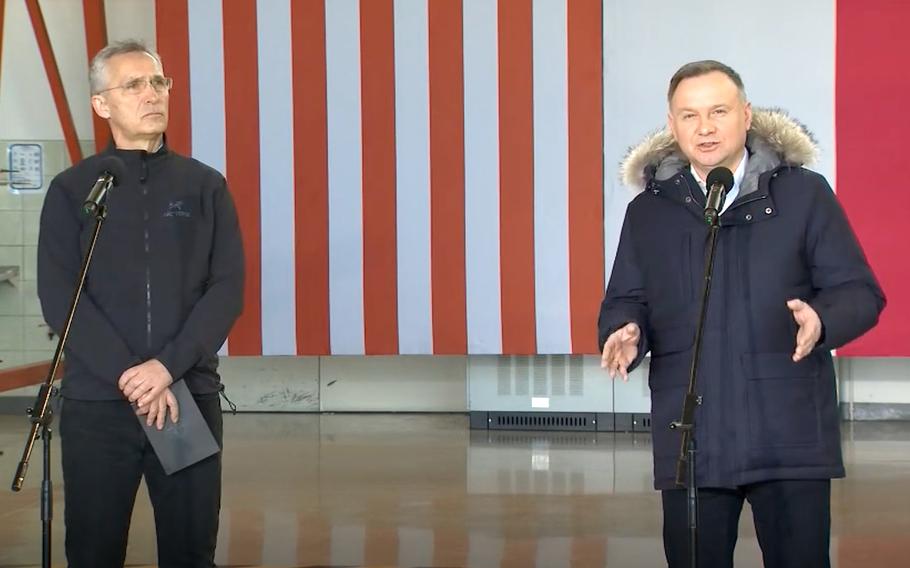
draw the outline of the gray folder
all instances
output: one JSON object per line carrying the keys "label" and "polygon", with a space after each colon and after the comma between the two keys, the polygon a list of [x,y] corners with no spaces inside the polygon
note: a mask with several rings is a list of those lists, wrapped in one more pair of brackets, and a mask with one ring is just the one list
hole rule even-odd
{"label": "gray folder", "polygon": [[178,421],[174,423],[168,414],[165,420],[165,427],[159,431],[157,425],[147,426],[147,416],[137,415],[156,454],[166,474],[169,475],[218,453],[220,449],[196,402],[184,381],[177,381],[169,386],[178,403],[179,413]]}

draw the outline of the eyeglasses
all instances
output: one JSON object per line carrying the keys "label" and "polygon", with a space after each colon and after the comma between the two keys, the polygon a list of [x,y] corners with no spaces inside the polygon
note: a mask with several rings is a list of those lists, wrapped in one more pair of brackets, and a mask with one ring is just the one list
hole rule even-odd
{"label": "eyeglasses", "polygon": [[144,92],[147,86],[151,86],[155,92],[160,94],[168,91],[172,88],[173,82],[173,78],[157,75],[149,77],[142,77],[133,79],[122,85],[101,90],[97,94],[117,89],[123,89],[126,94],[133,95],[138,95]]}

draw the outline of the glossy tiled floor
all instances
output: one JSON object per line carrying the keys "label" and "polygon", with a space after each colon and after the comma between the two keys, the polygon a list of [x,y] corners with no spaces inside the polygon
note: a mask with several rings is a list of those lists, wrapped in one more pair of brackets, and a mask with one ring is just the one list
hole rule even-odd
{"label": "glossy tiled floor", "polygon": [[[650,449],[647,435],[496,432],[470,432],[462,415],[248,415],[226,416],[224,494],[217,562],[226,566],[382,566],[558,568],[579,567],[662,567],[659,497],[650,486]],[[844,446],[849,478],[834,483],[832,562],[837,568],[910,567],[910,423],[864,423],[844,426]],[[37,504],[41,459],[35,456],[25,491],[14,495],[8,489],[28,425],[24,417],[0,416],[0,566],[32,566],[40,563],[40,528]],[[154,529],[145,493],[137,499],[127,564],[139,566],[155,564]],[[736,566],[744,568],[762,566],[748,508],[742,519]],[[56,468],[55,564],[62,565],[62,484]]]}

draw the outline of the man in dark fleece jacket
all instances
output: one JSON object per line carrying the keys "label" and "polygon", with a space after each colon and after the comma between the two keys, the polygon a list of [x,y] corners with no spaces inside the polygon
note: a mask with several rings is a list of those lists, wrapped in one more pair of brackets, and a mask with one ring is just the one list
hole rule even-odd
{"label": "man in dark fleece jacket", "polygon": [[178,422],[180,408],[169,386],[184,380],[220,446],[223,441],[216,354],[241,310],[244,270],[242,245],[236,213],[223,176],[208,166],[170,151],[165,144],[171,78],[165,77],[159,56],[139,42],[119,42],[102,49],[92,61],[90,76],[93,110],[110,124],[113,143],[107,150],[60,173],[50,185],[42,212],[38,252],[38,289],[45,319],[58,334],[62,329],[81,263],[90,241],[95,219],[79,212],[108,155],[120,158],[126,166],[106,203],[108,209],[67,345],[61,420],[61,437],[65,495],[66,550],[69,567],[123,567],[132,509],[140,479],[145,477],[155,514],[160,567],[213,566],[220,506],[221,453],[166,476],[136,416],[162,429],[166,415]]}

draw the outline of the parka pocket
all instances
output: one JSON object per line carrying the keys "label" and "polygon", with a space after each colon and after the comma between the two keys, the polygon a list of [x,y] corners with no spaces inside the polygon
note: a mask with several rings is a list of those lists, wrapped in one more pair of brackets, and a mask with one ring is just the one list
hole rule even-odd
{"label": "parka pocket", "polygon": [[819,363],[813,356],[793,363],[791,353],[748,353],[742,355],[742,365],[746,379],[746,390],[750,441],[753,448],[800,446],[817,444],[820,438],[820,422],[816,395],[818,383]]}
{"label": "parka pocket", "polygon": [[667,428],[671,421],[679,420],[688,383],[694,337],[692,325],[675,325],[671,327],[659,327],[650,333],[651,353],[648,380],[651,393],[651,411],[652,423],[661,430],[656,431],[653,440],[656,459],[671,459],[679,450],[679,440],[678,431],[670,432]]}
{"label": "parka pocket", "polygon": [[694,333],[691,326],[685,325],[679,325],[672,327],[653,330],[651,334],[651,357],[649,371],[649,385],[652,390],[660,390],[664,388],[688,384],[688,374],[691,361],[691,351],[694,341]]}

